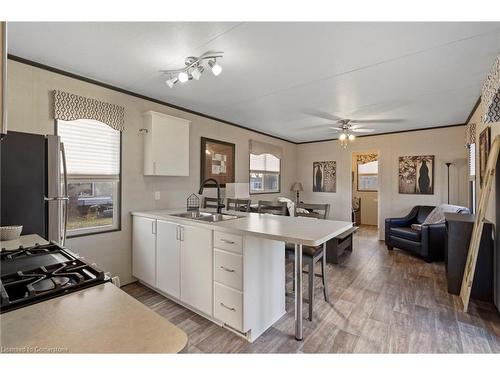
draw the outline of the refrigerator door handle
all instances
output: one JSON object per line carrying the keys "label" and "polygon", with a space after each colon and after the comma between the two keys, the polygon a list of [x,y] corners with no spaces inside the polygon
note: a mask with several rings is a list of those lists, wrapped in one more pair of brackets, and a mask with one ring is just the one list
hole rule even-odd
{"label": "refrigerator door handle", "polygon": [[69,199],[69,197],[65,196],[61,196],[63,197],[44,197],[44,200],[47,201],[68,201]]}
{"label": "refrigerator door handle", "polygon": [[64,225],[62,239],[61,245],[64,246],[66,239],[67,235],[68,213],[68,205],[69,201],[68,192],[68,185],[67,168],[65,148],[63,141],[60,144],[60,149],[62,158],[63,170],[63,178],[64,194],[62,198],[64,205]]}

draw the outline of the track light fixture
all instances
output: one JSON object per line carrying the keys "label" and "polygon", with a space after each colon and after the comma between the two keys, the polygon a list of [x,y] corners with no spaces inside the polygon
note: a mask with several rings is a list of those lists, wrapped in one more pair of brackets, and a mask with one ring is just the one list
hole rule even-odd
{"label": "track light fixture", "polygon": [[171,88],[178,82],[184,83],[192,79],[199,80],[205,69],[204,62],[208,65],[214,76],[218,76],[222,71],[222,67],[217,63],[217,59],[223,57],[224,52],[213,52],[209,51],[198,57],[194,57],[190,56],[185,59],[185,67],[174,70],[161,70],[159,71],[167,76],[166,84]]}

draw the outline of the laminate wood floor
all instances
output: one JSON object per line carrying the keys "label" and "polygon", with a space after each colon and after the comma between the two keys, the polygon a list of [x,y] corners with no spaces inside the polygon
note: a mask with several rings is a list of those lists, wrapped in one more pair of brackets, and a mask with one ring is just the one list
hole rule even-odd
{"label": "laminate wood floor", "polygon": [[[319,277],[316,281],[315,309],[313,322],[304,319],[304,340],[299,342],[294,339],[294,298],[286,298],[287,313],[252,344],[229,331],[192,312],[139,283],[124,285],[123,290],[185,331],[189,338],[187,352],[194,353],[500,353],[500,316],[492,304],[472,300],[468,314],[459,310],[459,297],[447,293],[444,263],[429,264],[400,250],[387,251],[383,241],[379,241],[375,227],[364,226],[354,236],[354,252],[345,256],[340,265],[327,265],[327,276],[331,303],[327,304],[322,298]],[[292,265],[288,264],[287,275],[291,277]],[[304,302],[304,317],[307,317],[307,304]],[[304,296],[308,293],[304,284]]]}

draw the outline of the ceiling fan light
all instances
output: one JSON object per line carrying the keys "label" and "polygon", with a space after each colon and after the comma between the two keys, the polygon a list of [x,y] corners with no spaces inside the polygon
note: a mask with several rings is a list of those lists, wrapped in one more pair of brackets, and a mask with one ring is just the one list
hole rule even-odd
{"label": "ceiling fan light", "polygon": [[173,87],[178,81],[178,80],[175,76],[174,78],[170,78],[165,81],[165,83],[170,87],[168,88],[173,88]]}
{"label": "ceiling fan light", "polygon": [[211,68],[212,72],[215,76],[217,76],[222,72],[222,68],[221,66],[217,64],[215,60],[209,60],[208,63],[209,67]]}
{"label": "ceiling fan light", "polygon": [[178,80],[182,83],[187,82],[189,78],[188,74],[185,72],[180,72],[178,76]]}
{"label": "ceiling fan light", "polygon": [[340,133],[339,140],[341,141],[345,141],[347,137],[348,136],[344,133],[342,133],[341,135]]}
{"label": "ceiling fan light", "polygon": [[348,137],[349,141],[354,141],[356,137],[352,134],[348,134],[350,135]]}

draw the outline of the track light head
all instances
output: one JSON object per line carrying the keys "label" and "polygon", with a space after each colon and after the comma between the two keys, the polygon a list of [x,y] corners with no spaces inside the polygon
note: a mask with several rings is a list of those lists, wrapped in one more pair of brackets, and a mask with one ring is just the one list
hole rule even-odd
{"label": "track light head", "polygon": [[182,83],[187,82],[189,79],[189,77],[187,73],[185,72],[180,72],[178,75],[178,80]]}
{"label": "track light head", "polygon": [[197,65],[199,66],[195,66],[191,73],[193,79],[198,80],[199,80],[201,76],[204,69],[201,65]]}
{"label": "track light head", "polygon": [[172,77],[168,79],[164,82],[170,87],[168,88],[173,88],[174,85],[178,82],[178,78],[174,77],[172,79]]}
{"label": "track light head", "polygon": [[211,69],[213,74],[216,76],[217,76],[222,72],[222,68],[221,66],[217,64],[215,59],[213,59],[208,61],[208,64]]}

